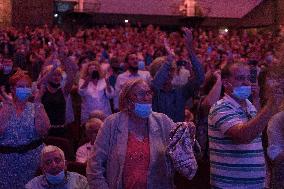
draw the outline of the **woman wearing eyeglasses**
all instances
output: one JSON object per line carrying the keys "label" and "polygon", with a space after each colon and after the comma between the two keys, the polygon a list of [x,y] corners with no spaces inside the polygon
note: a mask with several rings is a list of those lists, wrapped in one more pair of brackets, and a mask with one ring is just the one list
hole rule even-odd
{"label": "woman wearing eyeglasses", "polygon": [[174,122],[164,114],[160,113],[152,112],[152,93],[148,84],[141,79],[134,79],[126,83],[120,94],[119,100],[120,112],[112,115],[106,119],[97,136],[94,146],[94,152],[88,163],[87,170],[87,175],[90,188],[103,189],[140,189],[144,188],[163,189],[167,189],[174,188],[173,177],[174,171],[172,167],[171,161],[166,154],[166,149],[170,139],[170,132],[175,126]]}

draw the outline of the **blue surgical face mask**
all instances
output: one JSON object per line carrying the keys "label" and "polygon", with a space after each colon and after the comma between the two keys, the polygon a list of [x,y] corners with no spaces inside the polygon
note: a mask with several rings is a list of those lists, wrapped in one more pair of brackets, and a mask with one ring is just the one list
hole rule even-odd
{"label": "blue surgical face mask", "polygon": [[32,92],[31,88],[19,87],[17,88],[16,89],[16,96],[19,101],[25,101],[31,96]]}
{"label": "blue surgical face mask", "polygon": [[152,104],[147,104],[135,103],[135,107],[134,111],[137,116],[141,118],[148,118],[149,116],[152,112]]}
{"label": "blue surgical face mask", "polygon": [[143,60],[139,60],[141,61],[138,61],[138,69],[140,70],[144,70],[145,68],[145,62]]}
{"label": "blue surgical face mask", "polygon": [[63,169],[61,172],[56,175],[53,175],[46,173],[46,175],[45,175],[48,182],[54,185],[59,184],[63,182],[65,177],[65,173]]}
{"label": "blue surgical face mask", "polygon": [[240,87],[235,87],[233,90],[233,95],[240,100],[243,100],[248,99],[251,94],[251,86],[238,86]]}

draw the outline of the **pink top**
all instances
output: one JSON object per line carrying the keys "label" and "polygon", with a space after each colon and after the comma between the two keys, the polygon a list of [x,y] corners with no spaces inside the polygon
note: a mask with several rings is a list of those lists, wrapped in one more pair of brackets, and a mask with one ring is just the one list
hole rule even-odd
{"label": "pink top", "polygon": [[127,151],[126,154],[124,167],[123,180],[124,188],[127,189],[146,189],[147,187],[147,178],[149,166],[150,158],[150,152],[149,139],[148,137],[143,139],[143,141],[139,141],[136,137],[134,133],[129,132],[127,147]]}

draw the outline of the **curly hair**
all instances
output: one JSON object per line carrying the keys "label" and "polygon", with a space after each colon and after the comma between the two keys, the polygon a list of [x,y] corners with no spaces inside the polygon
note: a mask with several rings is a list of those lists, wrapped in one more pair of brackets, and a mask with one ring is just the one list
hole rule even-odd
{"label": "curly hair", "polygon": [[97,71],[99,72],[101,78],[102,78],[106,75],[105,74],[102,70],[101,66],[98,62],[94,61],[92,61],[86,64],[87,65],[82,66],[80,76],[82,78],[86,78],[88,75],[88,70],[90,66],[95,66]]}

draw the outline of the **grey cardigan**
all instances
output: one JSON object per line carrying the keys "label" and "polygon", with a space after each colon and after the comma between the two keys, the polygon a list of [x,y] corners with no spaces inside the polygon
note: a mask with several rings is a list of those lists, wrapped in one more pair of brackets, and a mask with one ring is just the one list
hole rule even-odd
{"label": "grey cardigan", "polygon": [[[87,177],[90,185],[90,189],[123,189],[123,174],[125,157],[127,148],[128,134],[128,114],[125,112],[120,112],[110,116],[106,119],[97,136],[94,147],[94,152],[87,165]],[[170,189],[174,188],[173,179],[174,172],[170,160],[165,154],[166,148],[169,142],[169,136],[171,129],[175,127],[175,123],[167,116],[161,113],[153,112],[148,119],[149,119],[149,130],[150,152],[150,161],[147,182],[147,189]]]}

